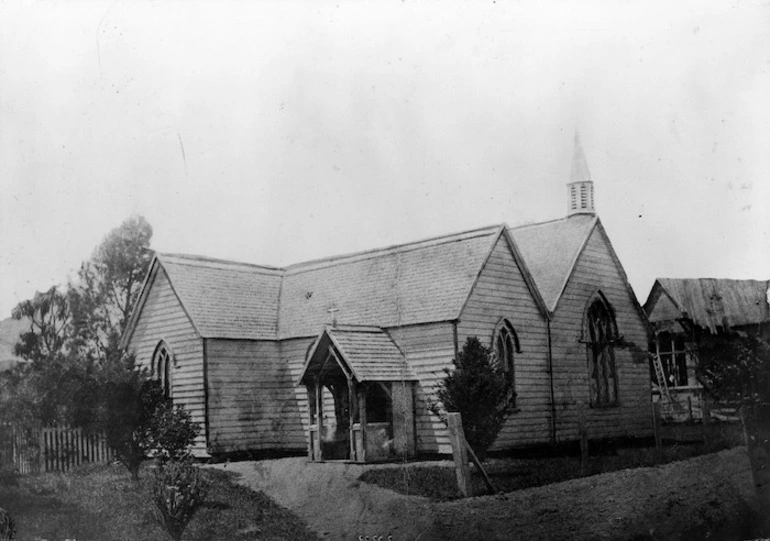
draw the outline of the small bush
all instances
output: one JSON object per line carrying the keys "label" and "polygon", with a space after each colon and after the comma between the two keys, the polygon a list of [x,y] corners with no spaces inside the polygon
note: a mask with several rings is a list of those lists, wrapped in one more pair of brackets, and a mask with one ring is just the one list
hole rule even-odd
{"label": "small bush", "polygon": [[[453,360],[454,370],[445,370],[446,376],[437,386],[437,395],[446,412],[460,412],[466,440],[480,460],[485,460],[488,448],[493,444],[508,415],[515,396],[512,382],[506,375],[503,368],[495,361],[493,351],[483,346],[476,336],[470,336],[466,341],[457,358]],[[434,414],[441,416],[440,408],[434,403],[429,406]]]}
{"label": "small bush", "polygon": [[156,458],[162,463],[169,461],[179,461],[191,458],[189,449],[200,430],[200,424],[191,420],[190,414],[180,405],[174,406],[170,402],[166,402],[156,409],[151,422],[151,433],[152,445],[156,454]]}
{"label": "small bush", "polygon": [[157,509],[159,522],[173,540],[181,539],[182,534],[195,513],[205,499],[208,486],[201,476],[199,469],[188,460],[182,461],[167,461],[157,467],[152,485],[154,502]]}

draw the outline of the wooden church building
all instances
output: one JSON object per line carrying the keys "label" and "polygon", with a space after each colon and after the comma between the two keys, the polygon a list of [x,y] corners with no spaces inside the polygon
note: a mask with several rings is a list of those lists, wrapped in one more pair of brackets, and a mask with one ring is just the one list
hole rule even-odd
{"label": "wooden church building", "polygon": [[652,433],[646,319],[601,223],[594,210],[593,187],[584,157],[578,143],[568,187],[568,213],[565,218],[511,229],[503,224],[391,247],[277,268],[187,255],[156,254],[122,342],[161,382],[175,403],[182,404],[204,428],[193,450],[201,456],[257,451],[290,452],[307,451],[312,460],[380,461],[399,457],[451,452],[447,429],[428,407],[435,399],[435,388],[468,336],[475,336],[494,350],[515,388],[515,404],[492,450],[568,442],[578,438],[578,407],[584,407],[590,438],[646,437]]}

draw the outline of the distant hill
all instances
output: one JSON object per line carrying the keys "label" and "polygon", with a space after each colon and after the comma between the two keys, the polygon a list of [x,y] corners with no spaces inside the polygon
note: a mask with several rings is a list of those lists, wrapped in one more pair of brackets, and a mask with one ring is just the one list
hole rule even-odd
{"label": "distant hill", "polygon": [[6,370],[18,362],[25,362],[13,354],[14,345],[17,343],[20,334],[29,329],[29,322],[25,320],[17,320],[10,318],[0,321],[0,371]]}

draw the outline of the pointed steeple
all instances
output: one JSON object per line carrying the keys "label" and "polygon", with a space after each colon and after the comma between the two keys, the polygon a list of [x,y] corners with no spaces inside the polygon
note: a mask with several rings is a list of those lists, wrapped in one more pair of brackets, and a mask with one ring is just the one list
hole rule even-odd
{"label": "pointed steeple", "polygon": [[570,182],[590,181],[591,179],[590,173],[578,133],[576,131],[574,139],[574,145],[572,167],[570,177]]}
{"label": "pointed steeple", "polygon": [[567,184],[568,192],[568,216],[576,214],[595,214],[593,194],[593,184],[588,166],[577,131],[574,140],[574,151],[569,183]]}

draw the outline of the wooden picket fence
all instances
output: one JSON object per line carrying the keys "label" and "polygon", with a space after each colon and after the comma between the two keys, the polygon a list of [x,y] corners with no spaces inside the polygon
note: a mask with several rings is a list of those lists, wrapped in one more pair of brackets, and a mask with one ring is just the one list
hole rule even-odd
{"label": "wooden picket fence", "polygon": [[8,424],[0,425],[0,467],[12,466],[19,474],[27,474],[49,472],[66,472],[81,465],[105,463],[114,459],[114,453],[107,444],[106,439],[102,433],[88,433],[80,428],[72,428],[64,426],[24,428]]}

